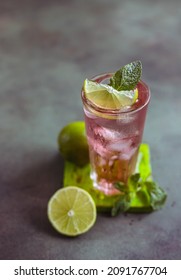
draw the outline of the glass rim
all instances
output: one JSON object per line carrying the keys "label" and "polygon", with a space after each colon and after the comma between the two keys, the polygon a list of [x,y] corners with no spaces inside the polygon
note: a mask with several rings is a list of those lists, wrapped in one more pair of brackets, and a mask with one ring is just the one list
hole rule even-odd
{"label": "glass rim", "polygon": [[[133,108],[135,107],[126,108],[126,110],[114,109],[116,110],[109,109],[105,109],[100,107],[88,100],[85,96],[83,89],[83,87],[81,91],[81,95],[83,103],[87,108],[89,111],[89,108],[93,110],[91,110],[92,114],[94,112],[92,111],[107,115],[118,116],[118,115],[133,114],[141,110],[145,107],[147,106],[150,101],[151,95],[150,89],[146,83],[142,80],[140,80],[139,83],[143,85],[146,89],[147,93],[147,97],[144,103],[139,107]],[[99,80],[102,81],[107,79],[111,77],[114,73],[108,72],[109,73],[104,73],[93,76],[90,80],[95,81]]]}

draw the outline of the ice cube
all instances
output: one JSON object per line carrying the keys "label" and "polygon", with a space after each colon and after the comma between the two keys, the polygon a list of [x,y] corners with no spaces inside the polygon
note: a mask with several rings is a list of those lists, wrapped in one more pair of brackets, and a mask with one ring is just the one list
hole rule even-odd
{"label": "ice cube", "polygon": [[106,147],[110,150],[120,152],[125,153],[130,149],[132,144],[132,140],[130,139],[120,139],[117,141],[112,141],[112,142],[110,141],[108,146]]}
{"label": "ice cube", "polygon": [[107,142],[107,140],[111,140],[111,139],[115,138],[115,132],[114,132],[109,129],[107,129],[103,127],[98,127],[98,126],[94,128],[94,133],[96,136],[103,137]]}
{"label": "ice cube", "polygon": [[125,160],[130,160],[131,158],[135,153],[137,149],[137,147],[133,147],[135,148],[131,148],[125,152],[121,153],[119,158]]}

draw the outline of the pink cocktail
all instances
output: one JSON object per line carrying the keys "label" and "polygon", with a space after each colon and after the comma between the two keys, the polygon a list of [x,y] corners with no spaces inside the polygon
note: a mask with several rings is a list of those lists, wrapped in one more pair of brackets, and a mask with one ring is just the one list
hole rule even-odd
{"label": "pink cocktail", "polygon": [[[140,81],[137,86],[138,92],[138,101],[132,106],[126,107],[123,109],[109,110],[97,107],[96,105],[87,100],[83,90],[82,93],[82,97],[85,116],[86,130],[89,147],[90,160],[91,166],[91,179],[92,177],[94,187],[98,189],[107,195],[113,195],[119,192],[114,187],[115,183],[120,181],[126,183],[130,175],[134,174],[137,160],[139,146],[142,140],[143,132],[147,109],[150,98],[150,92],[148,87],[144,82]],[[101,83],[106,83],[113,74],[103,74],[93,78],[92,80]]]}

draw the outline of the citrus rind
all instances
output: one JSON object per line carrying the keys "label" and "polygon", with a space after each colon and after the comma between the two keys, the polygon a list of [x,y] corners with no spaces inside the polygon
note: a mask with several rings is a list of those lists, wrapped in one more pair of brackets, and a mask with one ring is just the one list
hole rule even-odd
{"label": "citrus rind", "polygon": [[99,83],[86,79],[84,82],[83,91],[84,89],[85,96],[88,100],[98,107],[106,109],[115,110],[116,110],[120,109],[124,107],[131,106],[135,103],[138,98],[138,90],[137,88],[133,90],[127,91],[119,91],[108,85]]}
{"label": "citrus rind", "polygon": [[84,233],[88,231],[94,224],[96,220],[96,208],[94,200],[88,192],[82,189],[75,186],[69,186],[58,190],[50,199],[48,203],[48,208],[47,210],[48,218],[53,227],[60,233],[69,236],[76,236]]}

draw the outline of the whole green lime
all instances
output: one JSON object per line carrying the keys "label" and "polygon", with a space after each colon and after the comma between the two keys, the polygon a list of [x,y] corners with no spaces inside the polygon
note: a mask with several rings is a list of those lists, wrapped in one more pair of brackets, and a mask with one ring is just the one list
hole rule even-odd
{"label": "whole green lime", "polygon": [[85,123],[82,121],[78,121],[67,124],[62,130],[61,130],[58,136],[58,144],[59,150],[62,155],[64,159],[70,161],[79,166],[83,166],[89,162],[89,154],[87,141],[85,129]]}

